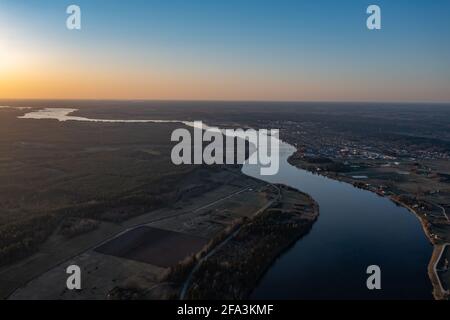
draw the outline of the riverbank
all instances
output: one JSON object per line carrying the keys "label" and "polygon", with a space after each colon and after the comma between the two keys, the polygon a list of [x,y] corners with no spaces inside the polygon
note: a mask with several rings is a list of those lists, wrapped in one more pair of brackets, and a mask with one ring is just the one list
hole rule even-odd
{"label": "riverbank", "polygon": [[[259,167],[244,166],[242,172],[248,176],[270,183],[287,185],[310,194],[321,206],[321,217],[308,237],[292,246],[288,246],[284,254],[273,257],[269,266],[253,291],[252,298],[259,299],[281,298],[288,299],[397,299],[401,298],[422,299],[430,299],[432,289],[425,268],[431,254],[430,247],[413,217],[405,215],[403,208],[397,207],[366,192],[359,191],[351,186],[317,176],[288,164],[286,159],[296,151],[294,146],[282,143],[280,174],[272,177],[260,177]],[[170,215],[173,219],[159,221],[148,226],[152,228],[168,229],[197,236],[207,233],[208,237],[218,235],[209,228],[223,222],[223,216],[235,211],[235,204],[222,203],[216,210],[209,205],[203,213],[197,210],[181,216],[177,214]],[[88,252],[80,263],[87,266],[89,280],[84,282],[93,286],[83,293],[99,296],[97,280],[105,276],[113,281],[112,286],[122,288],[120,282],[114,276],[124,259]],[[389,280],[390,287],[384,287],[382,292],[368,292],[363,284],[367,279],[358,277],[368,264],[373,264],[374,259],[397,274]],[[151,299],[160,299],[164,296],[176,297],[172,295],[164,295],[159,291],[179,292],[174,283],[162,283],[154,277],[162,274],[164,270],[159,269],[149,275],[150,283],[144,287],[145,296]],[[274,199],[269,193],[265,197],[255,188],[250,188],[239,196],[247,205],[251,203],[248,196],[256,192],[264,197],[258,197],[266,203]],[[244,216],[252,217],[255,210],[242,207]],[[149,271],[149,264],[140,264],[144,273]],[[49,282],[49,278],[35,284],[40,287]],[[134,281],[142,286],[146,281],[142,277]],[[330,274],[330,265],[340,276]],[[135,275],[139,273],[127,266],[126,269]],[[64,293],[60,298],[76,298]],[[92,119],[78,118],[79,121],[97,121]],[[246,270],[253,271],[254,265],[250,264]],[[102,120],[93,127],[112,120]],[[262,253],[267,252],[266,248],[261,248]],[[147,122],[154,122],[154,120],[139,120]],[[108,270],[109,266],[114,266],[114,270]],[[133,127],[138,125],[132,119]],[[57,119],[61,121],[69,120],[65,118]],[[233,215],[241,218],[243,214]],[[396,210],[402,215],[396,216]],[[65,126],[71,125],[70,120]]]}
{"label": "riverbank", "polygon": [[436,266],[440,261],[440,252],[442,252],[442,243],[439,242],[437,237],[431,229],[432,223],[427,218],[427,213],[420,213],[420,206],[409,204],[408,201],[403,201],[409,197],[404,197],[374,189],[372,185],[368,183],[363,183],[356,179],[350,179],[349,177],[341,175],[335,172],[331,171],[317,169],[301,160],[294,154],[287,160],[290,164],[300,169],[337,181],[353,185],[356,188],[362,189],[376,194],[381,197],[387,198],[396,204],[406,209],[410,212],[414,214],[419,221],[424,232],[428,240],[433,246],[433,253],[428,265],[428,275],[433,286],[433,297],[438,300],[445,300],[449,298],[448,293],[443,289],[442,282],[436,270]]}
{"label": "riverbank", "polygon": [[281,186],[281,198],[278,203],[245,222],[238,232],[230,239],[215,250],[214,254],[205,259],[191,276],[191,286],[186,290],[185,299],[212,299],[239,300],[248,298],[261,278],[278,257],[301,238],[308,233],[319,215],[319,206],[310,196],[292,188]]}

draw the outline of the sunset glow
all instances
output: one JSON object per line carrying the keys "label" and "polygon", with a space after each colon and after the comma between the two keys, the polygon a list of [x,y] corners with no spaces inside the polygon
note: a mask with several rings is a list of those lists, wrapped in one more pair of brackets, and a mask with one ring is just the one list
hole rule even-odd
{"label": "sunset glow", "polygon": [[[410,11],[403,10],[406,1],[382,1],[384,13],[384,28],[373,33],[365,28],[365,1],[355,1],[350,4],[338,4],[334,1],[322,0],[315,5],[307,1],[285,1],[275,10],[271,10],[274,6],[259,4],[255,1],[241,2],[232,1],[215,6],[201,1],[194,1],[196,10],[188,11],[188,5],[176,0],[170,5],[160,1],[137,1],[136,6],[126,6],[116,3],[103,8],[99,1],[78,1],[83,13],[83,28],[79,32],[65,29],[65,4],[45,1],[26,6],[24,1],[7,1],[0,3],[1,20],[0,49],[0,98],[162,99],[241,100],[432,101],[450,101],[450,59],[450,45],[442,40],[449,37],[450,22],[441,7],[449,7],[447,2],[421,9],[422,0]],[[432,16],[432,23],[422,24],[424,18]],[[240,13],[234,13],[233,7],[240,5]],[[330,20],[328,12],[334,12],[335,16]]]}

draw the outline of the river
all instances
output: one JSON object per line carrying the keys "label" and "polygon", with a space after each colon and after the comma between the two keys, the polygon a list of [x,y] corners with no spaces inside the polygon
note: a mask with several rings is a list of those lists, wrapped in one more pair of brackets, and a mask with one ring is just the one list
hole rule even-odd
{"label": "river", "polygon": [[[367,191],[358,189],[348,184],[340,182],[299,169],[289,164],[287,160],[295,151],[295,147],[282,142],[280,148],[280,172],[274,176],[260,176],[260,167],[253,165],[243,165],[243,173],[272,183],[281,183],[298,189],[311,195],[320,205],[320,216],[309,234],[294,245],[273,263],[252,294],[252,299],[432,299],[432,286],[427,274],[427,268],[432,252],[432,248],[417,218],[405,208],[397,206],[388,199]],[[180,122],[182,121],[90,119],[68,115],[75,109],[50,109],[30,112],[21,118],[28,119],[55,119],[61,121],[138,122]],[[381,278],[382,290],[368,291],[366,284],[367,277],[366,270],[369,265],[377,265],[381,267]],[[187,126],[193,124],[184,122]]]}
{"label": "river", "polygon": [[[358,189],[349,184],[337,181],[299,169],[289,164],[287,160],[296,149],[284,142],[281,146],[280,172],[275,176],[260,176],[258,167],[247,165],[242,169],[245,174],[274,183],[281,183],[298,189],[309,194],[320,204],[320,215],[311,232],[275,261],[253,293],[252,298],[257,299],[432,299],[432,287],[426,271],[433,249],[425,234],[417,217],[406,209],[395,205],[392,201],[365,190]],[[369,265],[380,265],[382,290],[368,291],[366,284],[367,276],[366,271]]]}

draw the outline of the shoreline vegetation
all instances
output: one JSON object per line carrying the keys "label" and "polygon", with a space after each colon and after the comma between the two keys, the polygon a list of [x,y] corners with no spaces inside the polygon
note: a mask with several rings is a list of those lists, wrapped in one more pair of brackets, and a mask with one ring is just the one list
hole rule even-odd
{"label": "shoreline vegetation", "polygon": [[341,182],[350,184],[357,188],[365,190],[376,194],[381,197],[388,199],[397,205],[403,207],[415,215],[417,219],[418,219],[427,238],[433,246],[433,253],[427,268],[429,277],[433,287],[433,295],[436,300],[447,300],[450,298],[449,291],[443,288],[439,275],[437,274],[436,267],[440,262],[440,258],[446,246],[447,245],[438,244],[433,237],[430,228],[430,223],[409,203],[411,199],[406,196],[387,195],[373,190],[365,184],[360,182],[347,180],[332,171],[328,171],[328,172],[334,174],[328,174],[327,171],[316,171],[311,167],[303,164],[296,158],[296,154],[293,154],[288,160],[289,164],[301,169],[323,176],[327,178]]}
{"label": "shoreline vegetation", "polygon": [[[160,284],[160,299],[203,300],[237,300],[248,299],[262,277],[276,260],[294,244],[309,233],[319,216],[319,206],[312,197],[300,191],[284,185],[274,185],[279,191],[279,197],[269,205],[261,209],[250,218],[238,219],[226,229],[214,238],[199,252],[187,258],[168,270]],[[127,287],[116,287],[109,293],[108,298],[115,300],[133,299],[137,300],[152,299],[156,297],[149,294],[149,290],[138,286],[134,285]]]}
{"label": "shoreline vegetation", "polygon": [[[213,249],[211,253],[196,266],[189,278],[190,284],[182,293],[182,299],[193,300],[211,299],[216,300],[236,300],[247,299],[258,284],[261,278],[279,256],[304,236],[308,234],[319,215],[319,206],[310,196],[295,189],[285,186],[278,186],[280,190],[280,199],[267,209],[247,220],[239,222],[239,227],[231,228],[226,236],[221,236],[222,243]],[[180,273],[185,275],[190,271],[197,260],[190,263],[184,263],[185,271]],[[178,267],[173,270],[174,274],[179,274],[183,267]],[[170,274],[168,279],[181,279]]]}

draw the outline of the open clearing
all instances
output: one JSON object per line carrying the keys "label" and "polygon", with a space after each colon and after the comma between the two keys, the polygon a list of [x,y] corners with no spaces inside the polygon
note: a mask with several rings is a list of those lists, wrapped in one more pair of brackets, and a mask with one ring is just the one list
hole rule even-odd
{"label": "open clearing", "polygon": [[100,253],[138,261],[161,267],[170,267],[189,256],[200,251],[203,246],[207,244],[208,240],[198,237],[175,232],[144,226],[128,231],[94,250]]}

